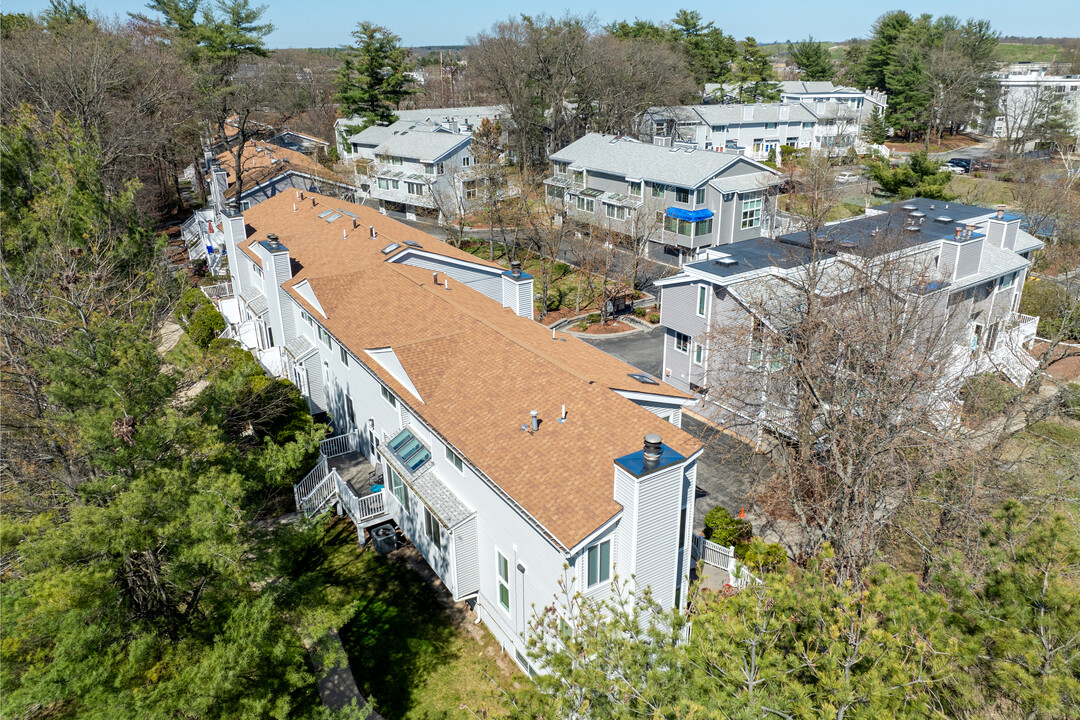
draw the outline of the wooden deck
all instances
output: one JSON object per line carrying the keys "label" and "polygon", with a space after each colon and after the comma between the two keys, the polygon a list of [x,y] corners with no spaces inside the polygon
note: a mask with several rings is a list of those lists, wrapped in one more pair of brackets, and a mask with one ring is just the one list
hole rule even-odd
{"label": "wooden deck", "polygon": [[335,469],[358,496],[362,497],[373,494],[370,487],[378,481],[375,475],[376,470],[363,454],[354,452],[340,455],[327,459],[329,468]]}

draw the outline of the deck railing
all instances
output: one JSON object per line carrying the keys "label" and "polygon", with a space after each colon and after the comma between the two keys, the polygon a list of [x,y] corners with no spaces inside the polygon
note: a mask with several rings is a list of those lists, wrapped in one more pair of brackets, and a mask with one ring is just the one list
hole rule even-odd
{"label": "deck railing", "polygon": [[230,282],[201,287],[203,292],[210,300],[227,297],[231,297],[233,294],[232,283]]}
{"label": "deck railing", "polygon": [[358,432],[354,430],[344,434],[325,439],[320,444],[320,450],[325,457],[329,458],[348,453],[357,452],[359,444]]}
{"label": "deck railing", "polygon": [[329,475],[329,470],[326,456],[320,455],[320,460],[312,470],[298,483],[294,484],[294,493],[298,510],[303,510],[302,503],[323,481]]}
{"label": "deck railing", "polygon": [[712,542],[700,535],[693,534],[691,549],[693,558],[726,571],[729,576],[728,584],[738,589],[742,589],[753,583],[761,582],[737,561],[734,555],[734,548],[720,545]]}

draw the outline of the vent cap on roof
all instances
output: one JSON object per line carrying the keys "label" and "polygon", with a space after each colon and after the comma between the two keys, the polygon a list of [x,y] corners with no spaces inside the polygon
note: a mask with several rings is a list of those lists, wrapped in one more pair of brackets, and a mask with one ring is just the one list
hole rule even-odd
{"label": "vent cap on roof", "polygon": [[901,209],[908,212],[914,211],[918,209],[916,205],[907,204],[902,206],[901,205]]}
{"label": "vent cap on roof", "polygon": [[935,221],[945,224],[950,224],[955,221],[951,217],[944,215],[935,218]]}
{"label": "vent cap on roof", "polygon": [[738,265],[737,259],[730,257],[717,258],[719,259],[714,260],[715,264],[724,267],[732,267]]}

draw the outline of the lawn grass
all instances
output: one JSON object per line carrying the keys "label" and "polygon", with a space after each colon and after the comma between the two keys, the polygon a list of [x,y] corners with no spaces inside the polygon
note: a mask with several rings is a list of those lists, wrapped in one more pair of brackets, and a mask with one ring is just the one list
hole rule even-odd
{"label": "lawn grass", "polygon": [[1044,44],[999,43],[995,52],[995,57],[1002,62],[1010,63],[1023,62],[1055,62],[1064,51],[1062,47],[1056,45]]}
{"label": "lawn grass", "polygon": [[[838,202],[826,213],[826,223],[861,215],[865,214],[865,207],[846,202]],[[785,195],[778,197],[777,207],[786,212],[805,216],[807,200],[799,195]]]}
{"label": "lawn grass", "polygon": [[364,696],[375,701],[375,710],[389,720],[440,718],[475,718],[467,709],[496,718],[508,714],[493,677],[506,688],[523,679],[511,661],[501,655],[501,649],[484,627],[477,628],[479,639],[454,623],[438,599],[434,589],[403,562],[394,562],[358,547],[356,528],[345,519],[337,518],[302,544],[304,549],[288,560],[293,565],[292,594],[298,612],[307,616],[306,626],[317,625],[320,620],[337,628],[358,688]]}
{"label": "lawn grass", "polygon": [[989,178],[976,178],[969,175],[957,175],[950,179],[948,191],[957,195],[956,200],[967,204],[984,206],[1002,204],[1009,205],[1015,201],[1012,184]]}

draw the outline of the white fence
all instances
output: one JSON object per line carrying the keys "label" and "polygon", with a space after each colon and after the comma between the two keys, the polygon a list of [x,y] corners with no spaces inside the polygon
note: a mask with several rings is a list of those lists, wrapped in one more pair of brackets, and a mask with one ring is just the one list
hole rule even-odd
{"label": "white fence", "polygon": [[359,442],[358,432],[354,430],[348,433],[325,439],[320,444],[320,450],[325,457],[329,458],[348,453],[358,452]]}
{"label": "white fence", "polygon": [[694,559],[719,568],[728,572],[729,577],[728,584],[738,589],[742,589],[753,583],[761,582],[748,572],[746,568],[735,559],[733,548],[713,543],[700,535],[694,534],[692,542],[692,555]]}
{"label": "white fence", "polygon": [[221,298],[233,296],[232,283],[230,282],[223,283],[207,286],[201,288],[204,294],[211,300]]}

